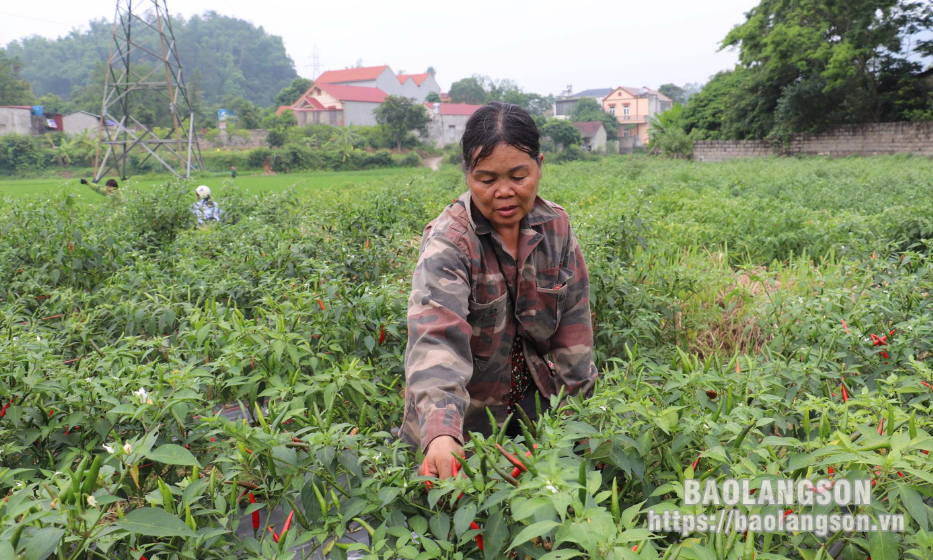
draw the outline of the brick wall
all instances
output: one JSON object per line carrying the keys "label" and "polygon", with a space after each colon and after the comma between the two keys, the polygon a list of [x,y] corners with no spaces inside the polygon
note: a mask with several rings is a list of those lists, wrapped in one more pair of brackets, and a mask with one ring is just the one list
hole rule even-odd
{"label": "brick wall", "polygon": [[779,155],[808,155],[838,157],[857,155],[882,155],[912,153],[933,157],[933,122],[915,123],[888,123],[842,126],[820,134],[792,134],[789,144],[783,149],[776,152],[769,141],[703,141],[695,143],[694,158],[698,161],[724,161],[730,159],[764,157]]}
{"label": "brick wall", "polygon": [[267,145],[266,140],[268,136],[268,130],[262,129],[249,129],[249,139],[237,134],[233,134],[223,131],[217,136],[214,142],[208,141],[204,136],[199,133],[198,138],[199,145],[201,149],[231,148],[254,148]]}

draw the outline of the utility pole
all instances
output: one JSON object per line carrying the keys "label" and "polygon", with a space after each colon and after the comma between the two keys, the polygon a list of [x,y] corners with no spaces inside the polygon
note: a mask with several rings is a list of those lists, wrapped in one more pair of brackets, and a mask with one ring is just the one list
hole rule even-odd
{"label": "utility pole", "polygon": [[[193,131],[193,114],[179,59],[170,17],[165,0],[117,0],[104,91],[98,137],[96,184],[106,174],[114,170],[124,180],[133,175],[152,158],[178,177],[189,176],[193,157],[196,169],[203,169],[198,141]],[[103,148],[105,152],[101,160],[100,153]]]}

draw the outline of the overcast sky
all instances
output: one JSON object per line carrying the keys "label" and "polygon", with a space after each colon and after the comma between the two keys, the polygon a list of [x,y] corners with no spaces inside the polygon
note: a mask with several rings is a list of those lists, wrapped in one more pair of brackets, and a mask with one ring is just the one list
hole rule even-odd
{"label": "overcast sky", "polygon": [[[282,37],[299,75],[312,78],[312,55],[316,43],[323,70],[346,68],[361,60],[365,66],[388,64],[393,70],[415,73],[434,65],[441,88],[446,91],[452,82],[479,72],[494,79],[512,78],[524,91],[559,94],[569,83],[575,92],[590,88],[623,86],[656,88],[664,83],[706,82],[716,72],[733,67],[738,55],[729,49],[718,53],[719,43],[733,26],[744,21],[744,13],[757,4],[759,0],[584,1],[580,2],[541,0],[534,2],[475,0],[471,2],[355,1],[344,0],[328,2],[272,0],[168,0],[169,13],[189,16],[210,10],[244,19]],[[75,28],[86,29],[87,20],[102,17],[112,20],[116,3],[112,0],[40,0],[35,3],[0,3],[0,45],[34,34],[54,38]]]}

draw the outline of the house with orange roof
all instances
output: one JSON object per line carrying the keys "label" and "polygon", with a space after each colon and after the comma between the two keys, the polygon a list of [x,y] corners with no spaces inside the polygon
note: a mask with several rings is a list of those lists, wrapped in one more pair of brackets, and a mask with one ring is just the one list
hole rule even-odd
{"label": "house with orange roof", "polygon": [[429,92],[440,92],[440,87],[431,73],[396,75],[388,65],[379,66],[327,71],[320,75],[311,87],[291,106],[278,107],[277,115],[286,110],[292,110],[300,127],[313,122],[337,126],[376,124],[374,111],[387,95],[393,95],[411,98],[422,103]]}
{"label": "house with orange roof", "polygon": [[603,111],[615,116],[620,124],[617,137],[622,138],[634,137],[636,146],[648,144],[650,133],[650,118],[673,107],[673,101],[660,92],[646,87],[636,88],[620,86],[616,88],[602,99]]}
{"label": "house with orange roof", "polygon": [[423,103],[431,119],[428,125],[429,138],[438,147],[459,143],[465,130],[466,124],[469,119],[482,105],[447,103]]}

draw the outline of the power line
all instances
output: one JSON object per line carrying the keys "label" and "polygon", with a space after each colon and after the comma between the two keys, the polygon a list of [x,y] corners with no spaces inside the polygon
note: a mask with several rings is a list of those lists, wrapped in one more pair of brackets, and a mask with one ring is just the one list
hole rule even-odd
{"label": "power line", "polygon": [[60,22],[48,20],[26,16],[4,12],[0,12],[0,15],[4,15],[12,17],[16,17],[28,20],[65,26],[70,28],[75,26],[67,24]]}

